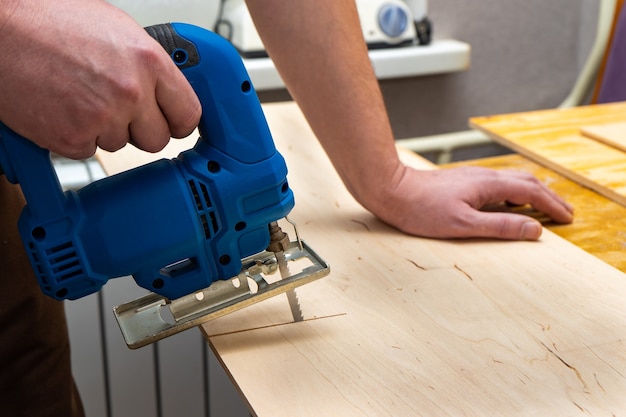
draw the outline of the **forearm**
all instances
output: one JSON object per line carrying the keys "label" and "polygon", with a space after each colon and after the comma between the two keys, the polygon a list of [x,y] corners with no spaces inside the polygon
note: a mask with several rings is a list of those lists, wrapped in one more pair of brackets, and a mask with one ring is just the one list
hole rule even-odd
{"label": "forearm", "polygon": [[4,0],[0,5],[0,35],[4,26],[17,7],[20,0]]}
{"label": "forearm", "polygon": [[248,2],[248,6],[267,49],[294,99],[298,102],[311,127],[325,149],[342,179],[352,194],[366,207],[372,209],[383,199],[385,190],[399,181],[403,168],[398,159],[393,137],[383,99],[364,43],[355,4],[351,1],[321,0],[313,1],[265,0]]}
{"label": "forearm", "polygon": [[528,174],[477,169],[460,169],[420,171],[405,167],[399,160],[383,99],[363,39],[355,3],[347,0],[248,0],[248,6],[268,52],[276,65],[290,93],[298,103],[348,189],[359,202],[382,220],[407,233],[432,237],[496,237],[506,239],[537,239],[541,233],[541,224],[522,215],[483,212],[478,210],[485,205],[507,201],[519,204],[529,203],[558,222],[572,222],[572,208],[537,179]]}

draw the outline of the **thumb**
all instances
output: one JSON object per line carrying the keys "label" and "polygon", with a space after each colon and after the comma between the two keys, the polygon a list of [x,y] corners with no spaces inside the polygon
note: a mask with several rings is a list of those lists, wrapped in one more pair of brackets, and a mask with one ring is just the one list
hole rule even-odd
{"label": "thumb", "polygon": [[485,237],[512,240],[538,240],[542,233],[542,225],[536,220],[524,215],[507,213],[481,212],[476,212],[475,224],[476,230],[481,232],[481,237]]}

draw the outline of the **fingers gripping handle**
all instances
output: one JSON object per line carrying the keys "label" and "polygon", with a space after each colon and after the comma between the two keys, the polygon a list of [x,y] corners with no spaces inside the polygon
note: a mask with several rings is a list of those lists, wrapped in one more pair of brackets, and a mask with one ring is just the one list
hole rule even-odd
{"label": "fingers gripping handle", "polygon": [[[199,247],[205,264],[217,265],[225,271],[205,274],[198,281],[180,283],[179,276],[172,280],[176,288],[163,288],[159,294],[175,298],[194,289],[206,287],[213,280],[235,275],[240,269],[241,259],[267,247],[267,224],[285,216],[293,206],[293,196],[286,182],[286,166],[275,148],[260,105],[243,64],[235,48],[221,37],[198,27],[182,24],[170,24],[151,28],[147,31],[154,34],[180,68],[200,99],[203,111],[199,127],[201,138],[195,148],[174,161],[161,161],[157,168],[167,164],[164,175],[174,182],[168,186],[154,177],[154,165],[100,180],[77,191],[63,192],[48,152],[0,123],[0,164],[9,181],[20,184],[28,202],[18,225],[22,239],[43,291],[56,299],[76,299],[99,290],[110,278],[133,275],[139,270],[150,270],[171,264],[170,257],[175,260],[195,257],[173,251]],[[188,181],[180,182],[181,177],[215,189],[210,205],[202,203],[200,208],[188,189]],[[201,221],[204,214],[210,220],[213,213],[216,229],[207,236]],[[185,244],[172,244],[175,231]],[[226,255],[233,260],[225,266],[220,262]],[[211,162],[216,162],[221,171],[211,171]],[[157,291],[147,279],[144,288]],[[172,191],[180,192],[181,198],[171,198]],[[181,220],[175,226],[170,218]],[[200,244],[195,237],[204,236]]]}
{"label": "fingers gripping handle", "polygon": [[247,164],[251,164],[268,159],[277,153],[257,96],[238,52],[231,44],[220,36],[205,29],[182,23],[171,23],[147,27],[146,31],[161,44],[184,74],[198,96],[202,106],[202,115],[198,128],[205,143],[225,155]]}

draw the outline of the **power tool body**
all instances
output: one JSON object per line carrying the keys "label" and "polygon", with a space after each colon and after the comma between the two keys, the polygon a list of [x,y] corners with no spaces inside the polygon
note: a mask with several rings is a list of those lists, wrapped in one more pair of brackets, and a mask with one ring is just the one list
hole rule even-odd
{"label": "power tool body", "polygon": [[267,249],[271,242],[269,226],[288,215],[294,206],[294,195],[288,184],[286,163],[275,147],[257,96],[237,51],[230,43],[210,31],[182,23],[146,27],[149,34],[159,41],[185,75],[199,97],[203,111],[198,128],[200,136],[195,146],[172,160],[163,159],[92,183],[77,191],[63,191],[48,152],[0,123],[0,166],[10,182],[20,185],[27,201],[18,223],[23,242],[42,289],[47,295],[59,299],[76,299],[98,291],[110,278],[132,276],[138,285],[150,291],[148,295],[114,309],[128,346],[135,348],[301,285],[328,274],[329,266],[300,240],[284,243],[278,251],[283,262],[307,260],[307,266],[292,275],[274,280],[268,279],[278,268],[276,257]]}

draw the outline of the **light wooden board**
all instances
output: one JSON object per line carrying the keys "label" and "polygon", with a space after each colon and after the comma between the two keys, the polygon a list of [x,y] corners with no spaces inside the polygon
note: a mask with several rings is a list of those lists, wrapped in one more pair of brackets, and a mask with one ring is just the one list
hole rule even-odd
{"label": "light wooden board", "polygon": [[581,127],[581,133],[586,136],[599,141],[622,151],[626,152],[626,122],[620,122],[616,123],[609,123],[605,124]]}
{"label": "light wooden board", "polygon": [[277,297],[203,326],[210,345],[256,416],[262,417],[297,416],[525,416],[624,415],[626,406],[626,277],[620,272],[546,230],[540,242],[502,242],[481,240],[443,241],[410,237],[393,230],[362,209],[348,194],[295,107],[281,104],[265,107],[274,137],[290,168],[290,183],[296,195],[296,207],[291,216],[298,224],[303,238],[331,263],[331,276],[297,290],[306,320],[291,324],[285,297]]}
{"label": "light wooden board", "polygon": [[568,109],[558,109],[474,118],[469,122],[472,127],[484,132],[496,141],[578,183],[588,187],[622,205],[626,205],[626,154],[620,150],[585,135],[580,129],[626,121],[626,102],[602,105],[586,106]]}

